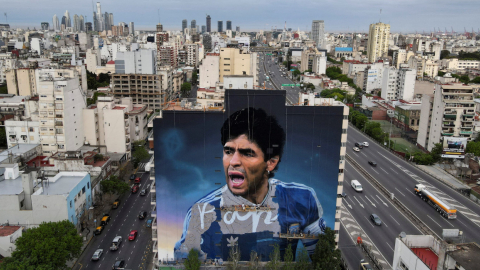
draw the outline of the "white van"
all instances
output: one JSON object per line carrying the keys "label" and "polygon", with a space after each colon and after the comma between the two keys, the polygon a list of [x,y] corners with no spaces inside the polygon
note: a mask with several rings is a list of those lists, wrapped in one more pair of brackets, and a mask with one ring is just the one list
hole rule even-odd
{"label": "white van", "polygon": [[363,189],[360,183],[358,183],[360,182],[356,180],[352,180],[351,183],[352,188],[356,191],[358,192],[362,192],[363,190]]}

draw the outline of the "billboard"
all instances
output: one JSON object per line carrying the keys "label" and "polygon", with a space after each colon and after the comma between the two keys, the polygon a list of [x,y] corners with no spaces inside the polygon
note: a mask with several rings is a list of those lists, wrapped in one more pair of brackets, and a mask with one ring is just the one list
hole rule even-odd
{"label": "billboard", "polygon": [[339,171],[343,116],[344,107],[340,106],[285,106],[286,91],[226,90],[224,111],[163,111],[163,118],[154,120],[156,202],[158,242],[158,254],[160,262],[185,259],[192,248],[200,251],[201,259],[217,259],[228,260],[230,247],[237,246],[243,261],[248,261],[252,250],[258,253],[260,260],[268,260],[275,244],[279,245],[282,254],[289,243],[295,251],[305,249],[312,254],[318,241],[314,238],[328,227],[334,228]]}
{"label": "billboard", "polygon": [[466,148],[467,142],[467,138],[463,137],[444,137],[443,140],[443,151],[441,156],[444,158],[464,158],[464,153]]}
{"label": "billboard", "polygon": [[369,82],[374,81],[377,79],[377,70],[373,69],[369,69],[368,72],[368,80]]}

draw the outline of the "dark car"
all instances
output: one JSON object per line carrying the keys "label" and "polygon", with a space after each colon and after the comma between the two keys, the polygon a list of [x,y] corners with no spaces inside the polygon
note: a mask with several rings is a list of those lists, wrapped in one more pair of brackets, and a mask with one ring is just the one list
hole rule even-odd
{"label": "dark car", "polygon": [[139,217],[140,220],[142,220],[146,218],[147,216],[147,212],[145,211],[141,211],[138,217]]}
{"label": "dark car", "polygon": [[375,225],[380,226],[382,223],[381,219],[375,214],[372,214],[370,217],[370,218],[374,223]]}
{"label": "dark car", "polygon": [[363,149],[363,143],[356,142],[355,145],[357,147],[361,149]]}
{"label": "dark car", "polygon": [[136,178],[136,174],[131,174],[130,178],[128,179],[133,180]]}
{"label": "dark car", "polygon": [[371,166],[376,167],[377,165],[378,164],[374,161],[368,161],[368,162]]}
{"label": "dark car", "polygon": [[137,193],[139,189],[140,188],[136,185],[135,184],[132,188],[132,193]]}
{"label": "dark car", "polygon": [[123,260],[117,260],[112,267],[112,269],[116,270],[119,269],[123,269],[125,266],[125,261]]}
{"label": "dark car", "polygon": [[140,196],[145,196],[147,194],[147,190],[146,189],[142,189],[140,192]]}

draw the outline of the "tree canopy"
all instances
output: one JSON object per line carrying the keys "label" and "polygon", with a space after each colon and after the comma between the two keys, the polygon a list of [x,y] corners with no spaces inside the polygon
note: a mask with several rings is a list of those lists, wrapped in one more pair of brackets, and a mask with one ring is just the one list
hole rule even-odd
{"label": "tree canopy", "polygon": [[29,229],[20,237],[15,241],[16,248],[11,257],[6,257],[0,267],[1,270],[45,270],[68,269],[66,263],[74,258],[80,256],[82,244],[82,238],[77,233],[75,226],[68,220],[63,221],[43,223],[36,228]]}
{"label": "tree canopy", "polygon": [[114,194],[122,194],[130,190],[130,186],[125,182],[123,181],[118,177],[114,175],[113,175],[106,179],[100,182],[100,187],[102,192],[105,194],[113,195]]}
{"label": "tree canopy", "polygon": [[132,143],[133,150],[132,159],[133,164],[136,169],[140,163],[150,157],[150,155],[146,149],[144,148],[145,142],[144,140],[140,140]]}
{"label": "tree canopy", "polygon": [[340,250],[335,248],[335,232],[331,229],[327,227],[324,234],[319,235],[319,239],[316,245],[314,253],[312,257],[312,262],[315,269],[328,269],[330,270],[341,269],[341,254]]}
{"label": "tree canopy", "polygon": [[189,252],[188,256],[184,263],[185,269],[188,270],[199,270],[201,266],[201,262],[199,258],[199,253],[197,250],[193,249],[192,248]]}
{"label": "tree canopy", "polygon": [[185,82],[181,85],[181,89],[180,89],[182,97],[185,98],[187,98],[190,94],[191,89],[192,87],[191,83],[187,82]]}

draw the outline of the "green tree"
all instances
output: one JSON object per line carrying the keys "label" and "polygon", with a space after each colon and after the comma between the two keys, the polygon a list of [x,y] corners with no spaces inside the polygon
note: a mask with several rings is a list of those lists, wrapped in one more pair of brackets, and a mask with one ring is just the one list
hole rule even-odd
{"label": "green tree", "polygon": [[41,269],[43,270],[68,269],[66,263],[71,260],[79,256],[81,252],[82,242],[82,238],[77,233],[75,226],[69,220],[63,220],[65,221],[42,223],[38,227],[29,229],[20,237],[15,241],[16,248],[11,257],[6,257],[0,267],[1,270],[16,270],[20,269],[31,270]]}
{"label": "green tree", "polygon": [[113,175],[106,179],[100,182],[100,188],[103,193],[107,195],[110,195],[110,197],[115,194],[123,194],[126,192],[130,190],[130,186],[125,182],[121,180],[118,176]]}
{"label": "green tree", "polygon": [[480,84],[480,76],[478,76],[474,78],[471,82],[471,83]]}
{"label": "green tree", "polygon": [[311,265],[310,260],[308,253],[308,252],[303,246],[300,251],[297,251],[297,257],[295,266],[295,270],[301,270],[310,269]]}
{"label": "green tree", "polygon": [[191,83],[187,82],[185,82],[181,85],[181,89],[180,90],[183,98],[187,98],[190,94],[191,88]]}
{"label": "green tree", "polygon": [[[480,141],[479,141],[475,140],[477,141],[472,141],[468,142],[465,151],[467,153],[472,153],[476,156],[480,156]],[[477,138],[477,140],[479,136],[480,137],[479,135]]]}
{"label": "green tree", "polygon": [[285,251],[284,258],[284,263],[283,270],[294,270],[293,256],[293,252],[291,244],[288,244],[288,245]]}
{"label": "green tree", "polygon": [[341,269],[341,254],[340,250],[335,248],[335,232],[331,229],[327,227],[324,234],[319,235],[319,239],[316,245],[314,253],[312,257],[312,263],[315,269],[328,269],[330,270]]}
{"label": "green tree", "polygon": [[459,81],[465,84],[467,84],[471,81],[470,80],[468,75],[462,75],[459,79]]}
{"label": "green tree", "polygon": [[5,127],[0,127],[0,147],[7,147],[7,139]]}
{"label": "green tree", "polygon": [[278,244],[275,244],[274,249],[270,254],[269,257],[270,257],[270,261],[266,264],[266,268],[269,270],[276,270],[280,269],[281,265],[280,249]]}
{"label": "green tree", "polygon": [[443,77],[446,73],[442,71],[438,71],[437,75]]}
{"label": "green tree", "polygon": [[315,89],[315,87],[313,83],[307,83],[303,85],[305,86],[303,87],[307,87],[305,88],[313,90]]}
{"label": "green tree", "polygon": [[440,59],[448,58],[448,57],[450,53],[448,50],[442,50],[440,55]]}
{"label": "green tree", "polygon": [[443,144],[441,143],[436,143],[430,153],[430,154],[432,158],[433,162],[437,162],[441,160],[441,155],[443,151]]}
{"label": "green tree", "polygon": [[414,158],[414,160],[417,164],[422,165],[431,165],[434,163],[433,160],[432,156],[429,154],[418,151],[413,154]]}
{"label": "green tree", "polygon": [[6,84],[2,85],[0,87],[0,94],[8,94],[8,89]]}
{"label": "green tree", "polygon": [[150,157],[150,155],[143,145],[145,145],[145,141],[144,140],[140,140],[132,143],[133,152],[132,155],[132,159],[133,165],[136,169],[140,163],[144,160]]}
{"label": "green tree", "polygon": [[367,116],[366,116],[363,114],[359,114],[356,118],[355,124],[357,128],[362,129],[367,126],[364,126],[367,124],[368,120]]}
{"label": "green tree", "polygon": [[96,104],[97,101],[99,96],[106,96],[106,94],[102,92],[95,91],[92,98],[87,98],[87,106],[94,104]]}
{"label": "green tree", "polygon": [[295,69],[292,73],[295,78],[302,73],[297,69]]}
{"label": "green tree", "polygon": [[192,83],[195,84],[197,83],[198,76],[197,72],[193,72],[192,75]]}
{"label": "green tree", "polygon": [[250,254],[250,259],[248,267],[249,270],[256,270],[260,269],[259,259],[258,254],[256,251],[252,250]]}
{"label": "green tree", "polygon": [[192,248],[189,252],[188,256],[184,263],[185,269],[188,270],[199,270],[201,266],[201,262],[199,258],[199,253],[197,250],[193,249]]}

